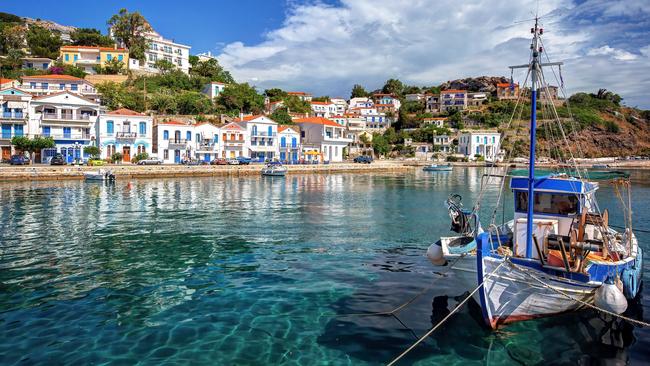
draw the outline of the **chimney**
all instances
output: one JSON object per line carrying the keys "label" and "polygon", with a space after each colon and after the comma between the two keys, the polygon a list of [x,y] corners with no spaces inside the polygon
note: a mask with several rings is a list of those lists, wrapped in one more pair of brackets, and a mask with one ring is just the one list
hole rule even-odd
{"label": "chimney", "polygon": [[244,116],[243,111],[240,111],[240,113],[239,117],[240,121],[243,121]]}

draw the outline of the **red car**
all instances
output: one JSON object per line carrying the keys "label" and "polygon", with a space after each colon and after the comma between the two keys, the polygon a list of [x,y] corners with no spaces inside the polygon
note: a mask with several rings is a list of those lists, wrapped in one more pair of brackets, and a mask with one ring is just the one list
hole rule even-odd
{"label": "red car", "polygon": [[227,165],[228,163],[226,159],[222,158],[217,158],[210,162],[211,165]]}

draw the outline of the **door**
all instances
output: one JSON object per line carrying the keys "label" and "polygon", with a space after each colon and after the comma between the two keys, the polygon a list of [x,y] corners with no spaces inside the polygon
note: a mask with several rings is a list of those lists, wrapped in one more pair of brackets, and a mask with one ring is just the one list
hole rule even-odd
{"label": "door", "polygon": [[4,161],[5,160],[9,160],[11,157],[11,147],[2,147],[2,155],[1,159]]}
{"label": "door", "polygon": [[204,161],[206,162],[210,162],[210,157],[211,155],[207,153],[205,154],[204,155]]}
{"label": "door", "polygon": [[123,161],[125,162],[129,162],[131,161],[130,150],[130,146],[124,146],[123,149],[123,153],[122,151],[123,157]]}
{"label": "door", "polygon": [[176,163],[180,163],[181,159],[181,151],[179,150],[174,150],[174,162]]}

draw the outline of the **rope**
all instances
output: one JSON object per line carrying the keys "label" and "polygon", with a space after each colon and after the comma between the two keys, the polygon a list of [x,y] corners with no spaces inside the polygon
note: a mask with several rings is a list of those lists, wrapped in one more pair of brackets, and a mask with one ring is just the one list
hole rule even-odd
{"label": "rope", "polygon": [[463,254],[451,263],[448,270],[444,272],[439,274],[440,277],[434,279],[432,283],[427,287],[422,290],[412,298],[392,310],[388,311],[377,312],[371,313],[356,313],[338,314],[333,317],[361,316],[386,316],[393,315],[400,310],[414,302],[415,300],[428,291],[433,288],[433,285],[439,280],[446,277],[446,274],[450,272],[455,264],[461,259],[466,256]]}
{"label": "rope", "polygon": [[[418,339],[418,340],[402,353],[390,362],[388,366],[394,365],[422,342],[428,337],[436,330],[447,320],[454,314],[484,285],[485,281],[483,281],[462,301],[446,316],[424,335]],[[491,277],[502,265],[506,263],[506,261],[502,261],[493,271],[488,274],[485,278]]]}
{"label": "rope", "polygon": [[518,269],[518,270],[539,283],[544,287],[550,289],[559,294],[571,300],[596,310],[624,320],[641,326],[650,327],[650,323],[648,323],[634,319],[618,314],[612,312],[598,307],[594,305],[584,301],[576,298],[568,294],[545,283],[541,280],[531,274],[526,270],[518,266],[511,262],[507,259],[512,268]]}

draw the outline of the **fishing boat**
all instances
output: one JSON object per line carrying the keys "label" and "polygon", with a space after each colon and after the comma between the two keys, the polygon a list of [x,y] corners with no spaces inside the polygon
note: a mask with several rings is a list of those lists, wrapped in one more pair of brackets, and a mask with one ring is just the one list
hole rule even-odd
{"label": "fishing boat", "polygon": [[109,170],[99,169],[101,170],[96,171],[84,172],[84,179],[87,181],[115,181],[115,176],[113,172]]}
{"label": "fishing boat", "polygon": [[450,164],[443,165],[435,164],[431,164],[426,166],[423,168],[423,171],[431,172],[442,171],[452,171],[454,167]]}
{"label": "fishing boat", "polygon": [[261,174],[264,176],[285,176],[288,170],[287,167],[283,166],[280,162],[270,162],[261,170]]}
{"label": "fishing boat", "polygon": [[[643,253],[632,230],[631,186],[628,174],[614,171],[590,172],[579,168],[571,158],[571,169],[560,168],[556,171],[543,171],[535,168],[538,91],[544,93],[542,111],[553,108],[543,69],[557,66],[560,73],[562,62],[541,62],[541,38],[543,31],[535,18],[531,48],[530,62],[524,65],[512,66],[510,70],[524,68],[529,70],[525,80],[531,80],[530,97],[530,143],[528,170],[508,171],[509,166],[488,168],[487,181],[496,180],[500,188],[488,227],[484,230],[479,219],[479,210],[485,187],[490,185],[483,182],[477,203],[470,209],[463,207],[460,196],[450,196],[446,203],[452,223],[452,230],[461,235],[450,237],[444,237],[429,247],[426,255],[434,265],[448,265],[456,271],[457,277],[472,294],[480,307],[483,320],[488,327],[495,329],[505,324],[588,308],[593,308],[615,314],[621,314],[638,294],[641,282]],[[610,181],[623,207],[622,215],[625,224],[619,232],[609,223],[609,210],[598,205],[596,194],[602,181]],[[512,220],[496,224],[497,210],[507,189],[513,194],[514,212]],[[557,143],[565,143],[571,156],[574,152],[561,125]]]}

